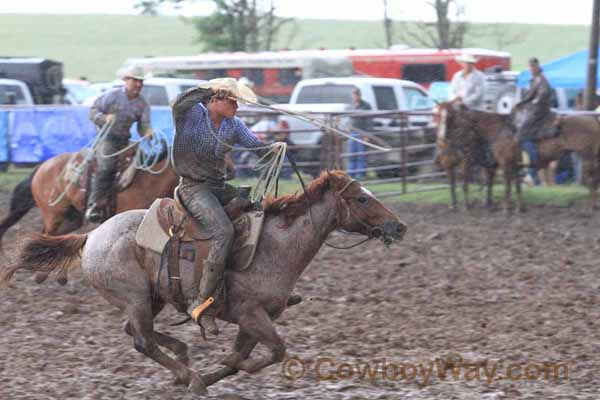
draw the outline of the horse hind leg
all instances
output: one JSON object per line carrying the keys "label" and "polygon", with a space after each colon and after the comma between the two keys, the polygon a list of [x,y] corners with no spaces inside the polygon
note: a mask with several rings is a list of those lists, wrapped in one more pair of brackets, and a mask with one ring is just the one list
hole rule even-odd
{"label": "horse hind leg", "polygon": [[[160,342],[166,347],[183,351],[184,347],[176,344],[177,340],[162,334],[158,334],[154,331],[153,322],[154,317],[150,299],[146,301],[133,303],[127,306],[128,323],[126,325],[126,332],[133,336],[134,348],[139,352],[150,358],[168,369],[175,374],[177,383],[182,384],[189,385],[189,389],[197,395],[207,395],[206,387],[202,379],[182,362],[169,356],[159,349]],[[186,356],[188,347],[184,345]]]}
{"label": "horse hind leg", "polygon": [[520,168],[517,166],[515,166],[513,171],[513,175],[515,184],[515,189],[517,197],[518,209],[519,212],[524,212],[526,211],[526,207],[524,201],[522,191],[522,177],[520,172]]}
{"label": "horse hind leg", "polygon": [[598,188],[600,181],[600,160],[596,159],[591,163],[590,169],[591,167],[591,176],[589,190],[590,192],[589,207],[590,213],[598,209],[597,199],[598,195],[597,194]]}
{"label": "horse hind leg", "polygon": [[[183,342],[175,338],[160,332],[154,331],[154,338],[158,345],[168,349],[170,351],[175,355],[175,359],[187,366],[189,366],[188,346]],[[152,314],[154,318],[161,312],[165,305],[165,303],[161,302],[152,304]],[[128,320],[124,326],[124,330],[128,335],[133,336],[131,324]]]}

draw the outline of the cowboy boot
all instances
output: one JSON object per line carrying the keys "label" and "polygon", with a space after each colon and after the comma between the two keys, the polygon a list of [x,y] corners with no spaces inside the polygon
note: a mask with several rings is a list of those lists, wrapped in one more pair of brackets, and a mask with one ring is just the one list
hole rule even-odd
{"label": "cowboy boot", "polygon": [[92,180],[90,187],[91,192],[88,199],[87,209],[85,213],[85,219],[89,222],[93,223],[97,223],[102,222],[103,216],[103,207],[101,199],[102,197],[100,178],[99,178],[96,173]]}
{"label": "cowboy boot", "polygon": [[198,298],[192,305],[192,311],[191,315],[195,322],[197,323],[212,335],[217,336],[219,331],[215,321],[216,317],[217,308],[214,303],[218,301],[212,296],[216,296],[215,291],[223,276],[224,264],[209,262],[205,262],[203,266],[202,276],[200,281]]}

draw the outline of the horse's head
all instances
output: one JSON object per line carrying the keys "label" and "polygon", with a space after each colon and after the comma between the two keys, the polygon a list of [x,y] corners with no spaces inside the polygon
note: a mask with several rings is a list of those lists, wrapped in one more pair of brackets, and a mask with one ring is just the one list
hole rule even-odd
{"label": "horse's head", "polygon": [[342,172],[335,171],[329,173],[329,178],[331,187],[339,201],[338,204],[338,226],[342,229],[381,239],[384,243],[388,244],[396,240],[401,240],[407,230],[407,226],[399,219],[397,215],[384,206],[375,196],[358,182]]}
{"label": "horse's head", "polygon": [[467,129],[469,124],[469,120],[466,115],[467,109],[464,105],[452,101],[446,102],[438,103],[434,112],[434,121],[437,125],[437,137],[438,141],[452,141],[457,131],[463,131]]}

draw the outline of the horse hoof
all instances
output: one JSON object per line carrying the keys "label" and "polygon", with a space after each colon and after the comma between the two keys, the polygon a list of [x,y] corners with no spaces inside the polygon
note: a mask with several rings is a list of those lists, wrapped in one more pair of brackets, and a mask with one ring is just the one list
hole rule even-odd
{"label": "horse hoof", "polygon": [[221,361],[221,365],[223,365],[232,368],[238,369],[238,365],[243,361],[243,356],[239,353],[236,352],[229,355]]}
{"label": "horse hoof", "polygon": [[42,283],[48,278],[48,274],[44,273],[36,273],[34,277],[34,279],[37,284],[41,284]]}
{"label": "horse hoof", "polygon": [[185,365],[185,366],[189,366],[189,364],[190,360],[188,355],[186,354],[176,356],[176,361],[177,361]]}
{"label": "horse hoof", "polygon": [[237,369],[241,370],[239,371],[244,371],[248,373],[252,374],[258,371],[252,359],[247,359],[243,361],[242,361],[237,364]]}
{"label": "horse hoof", "polygon": [[188,389],[194,393],[196,395],[204,396],[208,394],[208,392],[206,386],[201,378],[197,376],[193,375],[190,383]]}
{"label": "horse hoof", "polygon": [[178,377],[177,376],[173,383],[174,385],[179,386],[188,386],[189,384],[189,380],[188,380]]}

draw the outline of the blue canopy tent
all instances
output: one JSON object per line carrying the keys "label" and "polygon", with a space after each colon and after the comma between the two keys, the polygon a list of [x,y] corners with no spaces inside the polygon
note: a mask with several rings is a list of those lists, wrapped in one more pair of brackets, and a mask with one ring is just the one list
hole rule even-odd
{"label": "blue canopy tent", "polygon": [[[555,88],[576,89],[584,89],[586,83],[586,79],[588,56],[588,50],[583,50],[548,63],[542,65],[543,71],[551,86]],[[520,87],[527,87],[531,78],[531,73],[527,70],[520,73],[516,84]],[[598,76],[598,82],[600,82],[600,73]]]}

